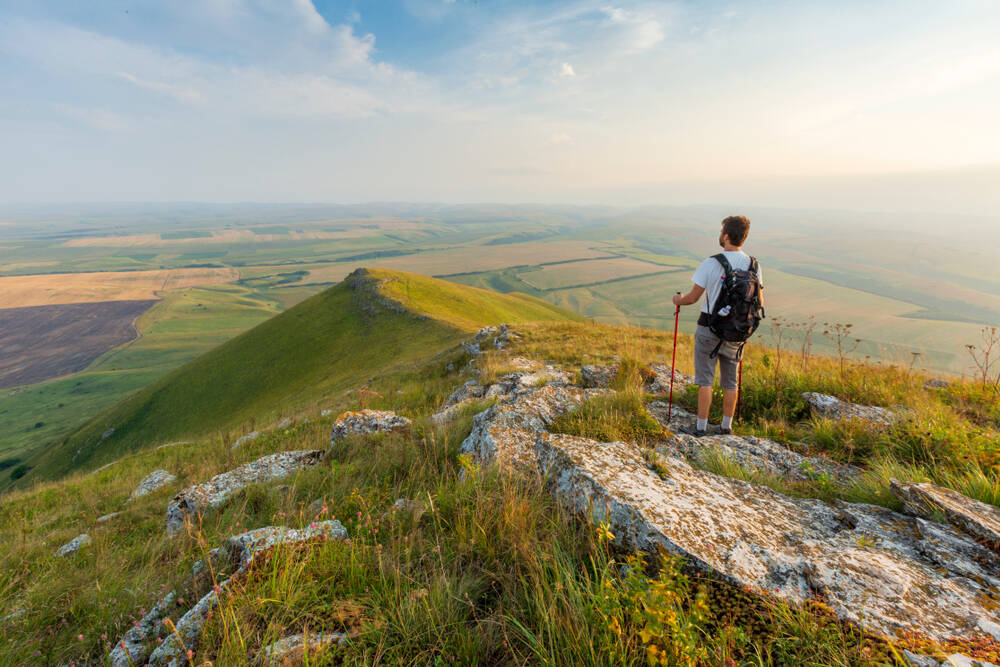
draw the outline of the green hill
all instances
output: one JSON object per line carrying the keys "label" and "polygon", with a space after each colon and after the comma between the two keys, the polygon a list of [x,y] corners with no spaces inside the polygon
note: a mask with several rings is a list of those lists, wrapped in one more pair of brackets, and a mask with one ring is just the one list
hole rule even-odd
{"label": "green hill", "polygon": [[507,322],[581,320],[578,316],[526,295],[496,293],[409,273],[378,269],[359,269],[339,284],[282,313],[192,361],[97,416],[59,444],[36,456],[22,484],[104,464],[126,453],[162,443],[205,436],[248,423],[265,424],[305,408],[334,393],[359,387],[374,375],[420,364],[457,344],[482,326]]}

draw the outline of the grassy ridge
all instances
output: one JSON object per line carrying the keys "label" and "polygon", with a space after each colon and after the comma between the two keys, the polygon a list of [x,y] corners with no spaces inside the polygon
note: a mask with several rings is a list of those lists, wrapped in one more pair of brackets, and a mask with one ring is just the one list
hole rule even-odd
{"label": "grassy ridge", "polygon": [[417,275],[385,270],[368,271],[370,280],[382,283],[378,291],[354,286],[347,281],[313,297],[212,350],[123,401],[30,462],[34,467],[25,481],[63,474],[75,468],[96,466],[143,447],[193,437],[246,423],[254,427],[268,424],[289,411],[297,411],[327,396],[363,385],[372,376],[402,364],[434,356],[484,325],[531,320],[572,320],[578,317],[528,296],[495,294]]}

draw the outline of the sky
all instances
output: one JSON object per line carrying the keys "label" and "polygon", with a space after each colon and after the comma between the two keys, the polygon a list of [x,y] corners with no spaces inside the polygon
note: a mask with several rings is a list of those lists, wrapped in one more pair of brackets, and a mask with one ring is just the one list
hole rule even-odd
{"label": "sky", "polygon": [[671,204],[735,203],[835,208],[925,209],[991,214],[1000,202],[1000,0],[779,2],[452,1],[170,0],[0,0],[0,202],[141,201],[398,201]]}

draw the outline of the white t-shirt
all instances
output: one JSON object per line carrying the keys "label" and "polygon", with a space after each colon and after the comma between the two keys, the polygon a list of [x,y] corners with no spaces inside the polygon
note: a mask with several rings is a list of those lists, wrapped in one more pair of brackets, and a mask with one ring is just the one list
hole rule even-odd
{"label": "white t-shirt", "polygon": [[[693,283],[705,289],[705,298],[701,311],[710,314],[715,301],[721,291],[722,283],[725,276],[725,272],[720,262],[711,256],[703,261],[694,274],[692,278]],[[723,251],[723,254],[729,262],[733,270],[747,270],[750,266],[750,256],[741,251]],[[758,263],[758,275],[761,285],[763,285],[763,273]]]}

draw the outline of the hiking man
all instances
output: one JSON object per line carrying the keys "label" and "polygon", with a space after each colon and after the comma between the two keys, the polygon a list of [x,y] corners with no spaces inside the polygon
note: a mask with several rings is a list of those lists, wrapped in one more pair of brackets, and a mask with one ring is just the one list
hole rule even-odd
{"label": "hiking man", "polygon": [[723,252],[703,261],[691,278],[694,285],[689,293],[672,297],[675,306],[695,304],[705,294],[695,335],[695,383],[699,388],[696,426],[693,435],[700,437],[706,435],[717,361],[718,361],[723,398],[721,434],[731,434],[732,422],[738,397],[738,372],[744,344],[763,318],[762,273],[756,260],[741,250],[749,232],[750,222],[745,216],[731,216],[723,219],[719,240]]}

